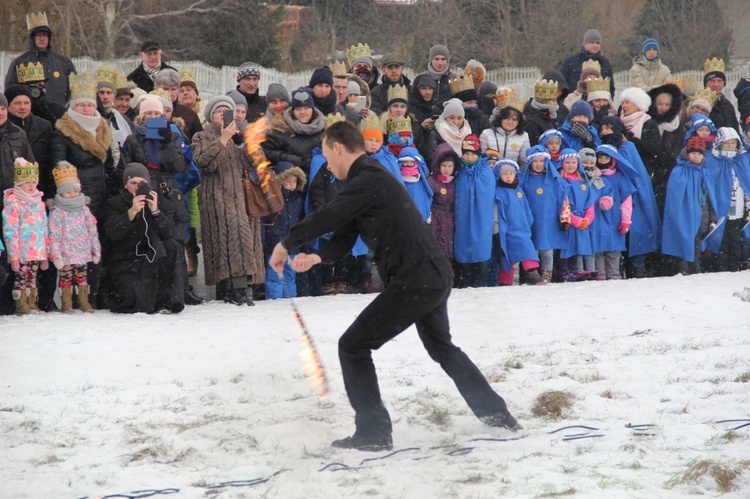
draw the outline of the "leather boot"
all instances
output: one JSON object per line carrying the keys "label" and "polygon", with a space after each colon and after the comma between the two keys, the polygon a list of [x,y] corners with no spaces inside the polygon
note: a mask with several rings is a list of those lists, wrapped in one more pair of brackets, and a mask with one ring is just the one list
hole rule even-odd
{"label": "leather boot", "polygon": [[22,289],[20,290],[13,290],[12,295],[15,302],[15,311],[16,315],[26,315],[30,313],[30,310],[28,304],[27,289]]}
{"label": "leather boot", "polygon": [[72,301],[73,287],[62,287],[59,288],[61,300],[61,307],[60,311],[64,313],[73,313],[73,306]]}
{"label": "leather boot", "polygon": [[75,287],[77,296],[78,294],[79,307],[81,311],[88,313],[93,313],[94,309],[89,302],[90,289],[89,285],[81,285]]}
{"label": "leather boot", "polygon": [[542,279],[540,283],[538,283],[542,285],[545,284],[552,282],[553,275],[553,271],[551,270],[543,270],[541,275]]}
{"label": "leather boot", "polygon": [[37,306],[38,298],[38,290],[35,288],[26,288],[27,296],[27,302],[31,313],[38,314],[42,314],[45,312]]}

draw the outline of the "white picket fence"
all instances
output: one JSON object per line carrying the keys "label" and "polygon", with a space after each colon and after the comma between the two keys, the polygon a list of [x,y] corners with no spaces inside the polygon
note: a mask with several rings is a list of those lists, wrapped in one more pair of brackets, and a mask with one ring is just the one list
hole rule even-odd
{"label": "white picket fence", "polygon": [[[197,85],[203,98],[209,98],[226,92],[236,86],[236,77],[237,67],[227,66],[216,68],[199,61],[167,61],[169,65],[179,69],[184,67],[191,68],[195,73]],[[486,72],[486,79],[498,85],[514,88],[521,97],[528,99],[533,95],[534,83],[544,74],[538,67],[509,67]],[[284,73],[271,68],[261,68],[260,91],[264,95],[270,83],[280,83],[291,91],[301,86],[306,86],[313,71],[307,71],[292,73]],[[140,64],[140,59],[136,57],[103,61],[97,61],[85,57],[72,59],[79,72],[90,72],[101,66],[107,65],[117,68],[122,75],[127,75]],[[727,83],[723,93],[736,107],[736,99],[731,91],[741,78],[750,75],[750,65],[746,64],[726,71]],[[629,70],[614,73],[615,86],[618,90],[629,87]],[[0,70],[9,67],[11,63],[20,53],[0,51]],[[700,70],[691,70],[675,73],[674,77],[694,77],[701,81],[704,73]],[[418,72],[406,67],[405,72],[406,76],[412,79]],[[569,85],[574,88],[575,82]]]}

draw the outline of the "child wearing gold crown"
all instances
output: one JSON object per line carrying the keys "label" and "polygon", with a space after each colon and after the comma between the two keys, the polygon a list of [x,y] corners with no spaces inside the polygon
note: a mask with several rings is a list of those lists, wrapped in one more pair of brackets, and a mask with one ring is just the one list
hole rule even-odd
{"label": "child wearing gold crown", "polygon": [[89,287],[87,279],[87,262],[99,263],[101,255],[101,246],[98,236],[96,220],[86,205],[86,198],[81,190],[76,167],[67,162],[61,161],[53,171],[53,176],[58,190],[54,200],[47,201],[50,208],[49,221],[50,258],[59,272],[59,284],[62,307],[60,312],[73,313],[72,301],[73,289],[77,292],[80,309],[84,312],[94,312],[89,302]]}
{"label": "child wearing gold crown", "polygon": [[42,192],[37,189],[39,174],[38,164],[28,162],[22,157],[15,160],[14,187],[4,191],[4,207],[2,212],[4,241],[7,249],[7,257],[16,276],[12,294],[15,302],[17,315],[24,315],[32,312],[43,313],[36,305],[38,297],[37,286],[37,276],[39,269],[46,270],[48,266],[48,249],[49,245],[46,212],[42,198]]}

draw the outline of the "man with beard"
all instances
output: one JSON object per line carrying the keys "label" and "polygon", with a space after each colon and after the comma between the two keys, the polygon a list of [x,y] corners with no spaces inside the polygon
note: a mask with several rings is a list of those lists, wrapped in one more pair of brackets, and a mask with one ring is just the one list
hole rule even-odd
{"label": "man with beard", "polygon": [[387,53],[381,59],[381,67],[383,74],[381,83],[372,88],[371,94],[372,100],[371,109],[380,116],[387,108],[388,98],[388,89],[395,85],[401,85],[407,88],[407,92],[411,90],[411,82],[407,77],[403,75],[404,66],[406,62],[404,58],[400,54],[394,53]]}

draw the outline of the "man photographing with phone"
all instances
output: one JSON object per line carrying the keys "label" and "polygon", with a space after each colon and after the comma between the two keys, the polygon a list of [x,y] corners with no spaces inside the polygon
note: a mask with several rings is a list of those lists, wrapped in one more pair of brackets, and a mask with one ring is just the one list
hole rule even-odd
{"label": "man photographing with phone", "polygon": [[347,255],[359,235],[372,251],[385,288],[360,314],[339,340],[339,353],[345,389],[355,413],[355,431],[353,436],[332,442],[334,447],[364,450],[392,449],[392,426],[390,417],[382,401],[371,353],[414,324],[428,353],[450,376],[476,416],[486,424],[516,430],[521,428],[506,406],[468,356],[452,343],[447,312],[447,301],[452,288],[453,274],[450,263],[444,256],[410,196],[397,179],[365,154],[364,139],[356,127],[348,122],[338,122],[326,128],[322,140],[322,148],[330,170],[338,179],[347,181],[333,201],[292,228],[288,236],[276,246],[270,260],[271,267],[279,273],[288,259],[289,250],[329,232],[334,234],[316,254],[297,254],[291,264],[295,271],[303,272],[322,262],[331,263]]}

